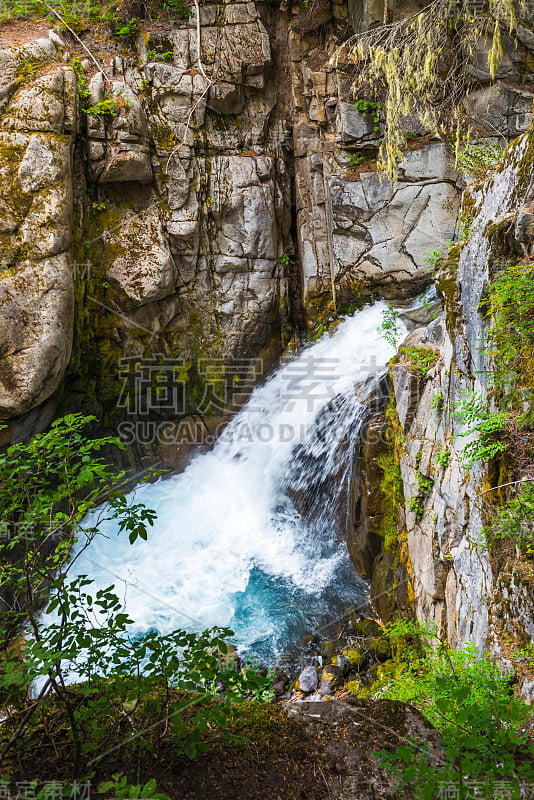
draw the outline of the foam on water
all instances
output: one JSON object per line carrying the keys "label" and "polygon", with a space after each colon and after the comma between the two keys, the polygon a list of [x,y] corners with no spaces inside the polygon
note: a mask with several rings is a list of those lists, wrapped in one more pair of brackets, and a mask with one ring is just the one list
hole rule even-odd
{"label": "foam on water", "polygon": [[339,325],[332,337],[327,335],[282,367],[263,385],[254,391],[248,403],[231,422],[211,452],[197,455],[182,474],[135,489],[135,500],[156,510],[158,517],[146,543],[139,540],[131,547],[126,535],[119,536],[112,522],[101,526],[102,533],[79,558],[76,570],[93,578],[98,587],[115,583],[138,632],[156,629],[164,633],[179,627],[198,630],[215,625],[229,626],[235,631],[238,648],[271,663],[302,635],[347,605],[364,599],[366,584],[354,574],[330,503],[321,503],[321,511],[301,516],[290,488],[298,485],[299,496],[314,496],[320,478],[339,475],[340,458],[346,458],[346,442],[352,443],[363,418],[363,402],[394,351],[378,333],[385,304],[379,303],[365,308]]}

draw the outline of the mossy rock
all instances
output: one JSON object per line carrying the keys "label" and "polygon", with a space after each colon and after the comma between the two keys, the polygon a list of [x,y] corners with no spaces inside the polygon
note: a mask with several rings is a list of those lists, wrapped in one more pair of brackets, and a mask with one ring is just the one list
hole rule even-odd
{"label": "mossy rock", "polygon": [[349,664],[351,670],[358,671],[362,669],[367,660],[367,654],[363,647],[355,646],[343,651],[342,655],[345,656]]}
{"label": "mossy rock", "polygon": [[391,658],[392,654],[390,643],[386,637],[382,636],[383,637],[374,637],[369,640],[369,650],[374,659],[382,663]]}

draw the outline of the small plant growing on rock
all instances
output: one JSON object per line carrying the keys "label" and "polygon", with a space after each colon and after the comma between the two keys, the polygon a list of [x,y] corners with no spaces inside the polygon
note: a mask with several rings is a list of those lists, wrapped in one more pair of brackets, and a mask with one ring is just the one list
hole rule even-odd
{"label": "small plant growing on rock", "polygon": [[489,543],[503,540],[511,542],[517,549],[529,559],[534,559],[534,482],[528,481],[523,484],[517,496],[510,499],[498,510],[492,523],[484,528],[484,534]]}
{"label": "small plant growing on rock", "polygon": [[367,163],[367,159],[363,155],[346,153],[344,156],[349,170],[355,170]]}
{"label": "small plant growing on rock", "polygon": [[447,467],[450,462],[451,458],[451,452],[449,447],[443,447],[436,452],[435,458],[435,462],[441,466]]}
{"label": "small plant growing on rock", "polygon": [[418,522],[423,516],[424,510],[423,502],[420,496],[418,495],[409,500],[407,505],[409,512],[415,513]]}
{"label": "small plant growing on rock", "polygon": [[380,121],[380,111],[383,106],[379,103],[359,98],[354,105],[361,113],[371,115],[374,123],[373,131],[379,131],[380,127],[379,125]]}
{"label": "small plant growing on rock", "polygon": [[442,410],[444,406],[444,396],[443,392],[439,391],[434,394],[432,398],[430,403],[430,407],[438,411]]}
{"label": "small plant growing on rock", "polygon": [[124,41],[128,41],[134,39],[139,33],[139,28],[137,20],[135,17],[129,18],[129,20],[113,30],[113,35],[118,38]]}
{"label": "small plant growing on rock", "polygon": [[470,142],[459,152],[458,159],[459,171],[466,177],[481,178],[485,176],[490,172],[496,169],[504,153],[504,149],[502,145],[494,142],[476,143]]}
{"label": "small plant growing on rock", "polygon": [[512,417],[507,411],[491,412],[481,395],[476,393],[469,393],[459,404],[455,413],[455,417],[459,422],[469,425],[469,429],[460,435],[468,436],[474,433],[477,434],[477,438],[467,444],[462,452],[462,459],[468,464],[473,464],[480,461],[488,461],[509,448],[509,440],[505,435],[512,422]]}
{"label": "small plant growing on rock", "polygon": [[165,51],[163,52],[155,50],[147,49],[147,57],[148,61],[161,61],[169,63],[173,61],[174,55],[174,51]]}
{"label": "small plant growing on rock", "polygon": [[440,250],[436,249],[430,249],[428,250],[421,251],[421,255],[423,256],[425,261],[436,271],[439,267],[443,259],[443,254]]}
{"label": "small plant growing on rock", "polygon": [[396,349],[399,336],[398,325],[398,312],[389,303],[382,313],[382,322],[378,329],[383,337],[392,347]]}
{"label": "small plant growing on rock", "polygon": [[289,252],[285,252],[280,256],[279,261],[282,266],[286,267],[290,267],[292,263],[292,257],[290,253]]}
{"label": "small plant growing on rock", "polygon": [[131,103],[121,96],[112,95],[107,97],[102,101],[85,109],[82,109],[85,114],[95,117],[115,117],[119,115],[121,109],[127,107]]}
{"label": "small plant growing on rock", "polygon": [[439,355],[431,348],[427,347],[401,347],[399,351],[399,355],[403,363],[413,370],[419,377],[424,377],[436,363]]}

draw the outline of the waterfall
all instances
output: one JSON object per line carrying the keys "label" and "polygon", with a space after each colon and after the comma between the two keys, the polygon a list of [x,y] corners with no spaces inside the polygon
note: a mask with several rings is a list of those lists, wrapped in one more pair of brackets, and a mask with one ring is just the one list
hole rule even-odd
{"label": "waterfall", "polygon": [[131,546],[109,521],[100,527],[101,533],[77,561],[77,572],[91,576],[99,588],[114,582],[139,632],[155,628],[164,634],[176,628],[199,630],[215,625],[232,627],[239,651],[253,654],[265,663],[272,663],[304,634],[335,617],[347,606],[366,602],[367,586],[351,566],[342,530],[343,504],[337,501],[349,487],[358,434],[366,416],[367,402],[394,351],[378,332],[385,304],[378,303],[364,308],[281,367],[264,385],[255,389],[248,402],[226,428],[212,450],[195,456],[182,474],[136,488],[134,499],[156,510],[158,517],[146,543],[140,540]]}

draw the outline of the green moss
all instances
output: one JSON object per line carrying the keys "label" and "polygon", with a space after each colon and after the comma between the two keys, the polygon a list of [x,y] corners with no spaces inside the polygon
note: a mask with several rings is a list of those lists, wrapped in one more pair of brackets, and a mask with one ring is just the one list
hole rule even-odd
{"label": "green moss", "polygon": [[446,317],[446,324],[449,335],[454,341],[456,337],[457,320],[459,311],[460,299],[457,280],[459,261],[464,242],[458,242],[451,246],[446,256],[442,261],[436,275],[436,288],[443,301]]}
{"label": "green moss", "polygon": [[308,329],[308,341],[316,341],[342,317],[346,315],[351,315],[366,302],[365,292],[367,285],[360,281],[353,281],[336,288],[336,302],[334,303],[331,287],[308,293],[306,298]]}
{"label": "green moss", "polygon": [[394,553],[396,549],[397,529],[399,514],[399,510],[404,499],[402,477],[399,464],[394,451],[394,447],[390,444],[388,451],[378,458],[378,464],[384,473],[380,486],[382,498],[381,506],[382,518],[377,532],[384,539],[384,548],[387,552]]}
{"label": "green moss", "polygon": [[534,171],[534,125],[531,126],[525,135],[527,139],[527,144],[523,155],[519,158],[519,150],[518,145],[522,141],[522,137],[511,143],[505,152],[504,163],[515,162],[516,186],[512,198],[511,205],[523,200],[531,184],[532,178]]}
{"label": "green moss", "polygon": [[359,647],[352,647],[342,651],[342,655],[347,659],[351,670],[357,671],[361,669],[367,660],[367,655],[363,648]]}

